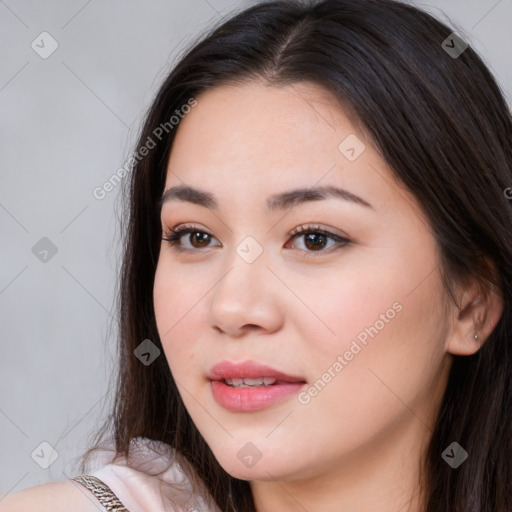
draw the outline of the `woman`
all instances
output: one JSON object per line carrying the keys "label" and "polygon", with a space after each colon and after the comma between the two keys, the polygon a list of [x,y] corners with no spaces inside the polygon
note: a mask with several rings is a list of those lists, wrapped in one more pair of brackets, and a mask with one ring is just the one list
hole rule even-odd
{"label": "woman", "polygon": [[28,489],[3,500],[7,510],[32,510],[35,503],[57,510],[131,510],[311,511],[506,512],[512,510],[511,426],[512,326],[512,203],[512,121],[502,92],[477,54],[446,26],[413,6],[389,0],[326,0],[309,4],[286,1],[261,3],[234,16],[197,43],[168,75],[148,113],[133,160],[120,299],[120,359],[116,407],[88,456],[96,454],[96,467],[71,480]]}

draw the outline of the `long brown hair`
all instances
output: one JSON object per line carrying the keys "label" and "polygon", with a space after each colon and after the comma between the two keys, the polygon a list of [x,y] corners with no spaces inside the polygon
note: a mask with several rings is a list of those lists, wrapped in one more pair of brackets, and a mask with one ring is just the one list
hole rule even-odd
{"label": "long brown hair", "polygon": [[[415,195],[428,217],[439,248],[440,270],[447,293],[454,301],[453,285],[475,276],[486,287],[499,286],[504,298],[504,311],[496,327],[479,351],[470,356],[455,356],[446,389],[423,466],[426,473],[425,512],[512,512],[512,229],[512,202],[507,197],[512,185],[512,119],[503,92],[471,45],[455,56],[443,44],[453,30],[414,6],[391,0],[326,0],[317,2],[275,1],[260,3],[242,11],[209,32],[182,56],[165,80],[149,110],[136,147],[153,146],[145,156],[134,159],[127,186],[123,261],[119,289],[119,358],[115,407],[96,439],[112,435],[118,453],[127,455],[131,439],[140,436],[168,443],[187,458],[223,512],[249,512],[255,510],[248,482],[233,478],[222,469],[186,411],[164,356],[145,367],[134,355],[135,348],[146,338],[162,349],[155,321],[152,292],[162,233],[158,205],[165,183],[167,164],[177,127],[170,119],[204,91],[225,83],[239,83],[256,78],[278,85],[311,81],[334,93],[342,105],[365,132],[399,180]],[[441,458],[442,451],[455,440],[469,453],[469,460],[454,470]]]}

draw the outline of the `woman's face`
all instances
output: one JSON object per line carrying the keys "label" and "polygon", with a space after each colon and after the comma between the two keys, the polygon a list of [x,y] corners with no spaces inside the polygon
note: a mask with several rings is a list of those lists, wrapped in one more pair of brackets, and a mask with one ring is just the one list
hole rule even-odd
{"label": "woman's face", "polygon": [[[222,86],[204,93],[180,123],[169,161],[165,191],[175,187],[192,187],[202,194],[175,194],[164,202],[161,213],[162,231],[193,226],[193,232],[182,234],[174,246],[162,240],[154,286],[154,304],[158,330],[169,365],[189,414],[224,469],[237,478],[260,480],[310,478],[357,463],[363,465],[400,439],[417,448],[430,432],[434,414],[445,387],[449,366],[446,343],[450,325],[437,266],[435,239],[414,197],[395,182],[384,161],[325,90],[307,83],[277,87],[254,82],[243,86]],[[294,236],[300,226],[310,232]],[[307,195],[290,191],[311,189]],[[347,191],[330,194],[335,188]]]}

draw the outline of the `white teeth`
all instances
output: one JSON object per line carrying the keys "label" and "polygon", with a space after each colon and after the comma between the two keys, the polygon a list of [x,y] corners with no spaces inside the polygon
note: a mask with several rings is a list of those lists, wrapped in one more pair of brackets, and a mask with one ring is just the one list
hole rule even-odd
{"label": "white teeth", "polygon": [[261,377],[259,378],[248,378],[240,379],[242,378],[225,379],[226,384],[232,387],[254,387],[269,386],[274,384],[277,380],[273,378],[267,377]]}
{"label": "white teeth", "polygon": [[243,381],[243,383],[249,386],[262,386],[264,382],[264,378],[244,378]]}

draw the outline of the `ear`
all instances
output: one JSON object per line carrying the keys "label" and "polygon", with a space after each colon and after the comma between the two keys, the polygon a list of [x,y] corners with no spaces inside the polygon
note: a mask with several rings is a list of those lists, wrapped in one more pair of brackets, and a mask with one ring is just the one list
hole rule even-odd
{"label": "ear", "polygon": [[446,341],[446,351],[454,355],[472,355],[480,349],[493,331],[502,315],[504,305],[503,294],[500,288],[489,282],[485,286],[475,277],[471,282],[462,289],[460,294],[459,307],[453,306],[454,315],[452,329]]}

